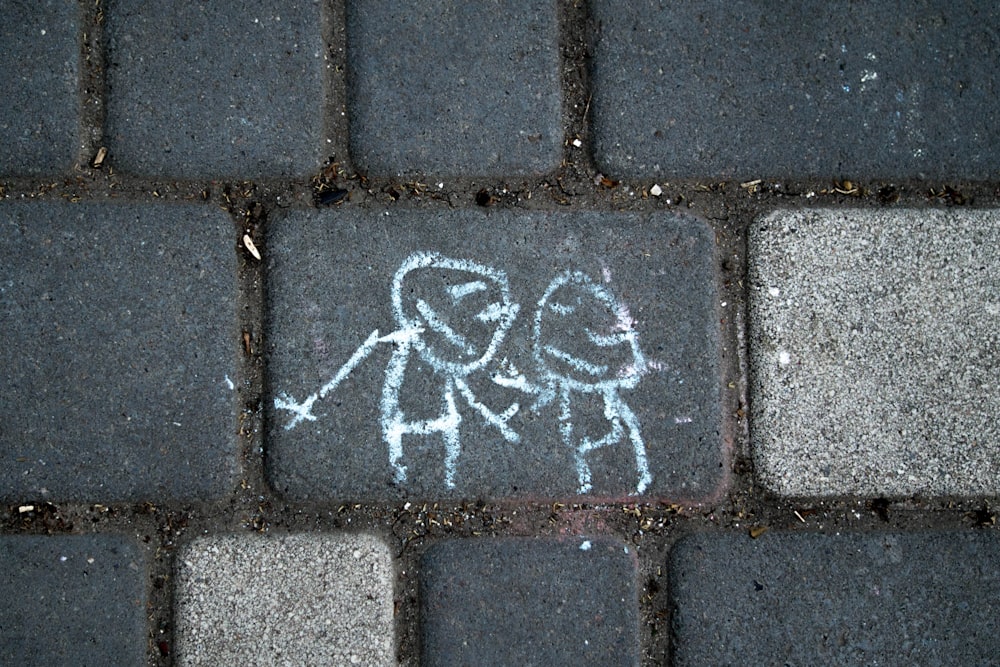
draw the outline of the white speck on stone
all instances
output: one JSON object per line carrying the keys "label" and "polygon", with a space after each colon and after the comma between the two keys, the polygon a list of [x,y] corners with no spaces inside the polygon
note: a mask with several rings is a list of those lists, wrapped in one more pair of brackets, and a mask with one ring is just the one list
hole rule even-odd
{"label": "white speck on stone", "polygon": [[582,542],[579,548],[580,548],[581,551],[588,551],[592,548],[592,544],[589,540],[585,540],[587,541]]}
{"label": "white speck on stone", "polygon": [[649,191],[651,195],[655,197],[659,197],[662,193],[662,188],[658,184],[654,184]]}
{"label": "white speck on stone", "polygon": [[863,70],[861,73],[861,82],[867,82],[872,81],[878,79],[878,73],[873,71]]}
{"label": "white speck on stone", "polygon": [[227,374],[224,379],[227,385],[230,390],[234,390],[235,386],[231,379],[230,379]]}
{"label": "white speck on stone", "polygon": [[577,148],[579,148],[583,145],[581,140],[577,138],[572,141],[572,145]]}
{"label": "white speck on stone", "polygon": [[791,359],[790,358],[790,354],[786,351],[779,351],[778,359],[780,364],[784,366],[790,364]]}
{"label": "white speck on stone", "polygon": [[61,561],[59,562],[65,562],[69,559],[65,556],[60,556],[59,560]]}
{"label": "white speck on stone", "polygon": [[357,560],[359,560],[362,556],[362,552],[359,550],[354,550],[352,554],[353,557]]}
{"label": "white speck on stone", "polygon": [[773,297],[778,297],[780,294],[780,289],[775,287],[769,287],[768,290],[769,295]]}
{"label": "white speck on stone", "polygon": [[46,31],[45,29],[41,29],[40,32],[42,36],[46,35]]}
{"label": "white speck on stone", "polygon": [[439,182],[438,184],[437,182],[437,187],[439,190],[443,189],[444,185],[444,183],[443,182]]}

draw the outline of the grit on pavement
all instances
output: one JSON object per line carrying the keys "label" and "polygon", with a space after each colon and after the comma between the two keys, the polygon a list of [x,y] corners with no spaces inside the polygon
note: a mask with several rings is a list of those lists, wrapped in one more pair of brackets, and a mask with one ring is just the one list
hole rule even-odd
{"label": "grit on pavement", "polygon": [[884,3],[558,0],[392,3],[381,0],[0,1],[0,328],[7,350],[0,369],[0,665],[936,665],[1000,665],[1000,429],[1000,245],[1000,9],[974,0]]}

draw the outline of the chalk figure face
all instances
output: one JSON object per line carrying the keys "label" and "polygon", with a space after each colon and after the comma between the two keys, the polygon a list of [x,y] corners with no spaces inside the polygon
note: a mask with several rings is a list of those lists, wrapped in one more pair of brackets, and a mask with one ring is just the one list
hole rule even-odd
{"label": "chalk figure face", "polygon": [[551,379],[566,384],[577,391],[598,391],[618,387],[635,387],[643,373],[644,362],[627,308],[616,299],[607,288],[581,272],[566,272],[552,281],[538,305],[534,325],[533,353],[539,369]]}
{"label": "chalk figure face", "polygon": [[393,307],[398,326],[402,328],[420,329],[421,333],[414,339],[414,345],[424,361],[437,371],[455,375],[465,375],[482,367],[490,361],[516,318],[518,306],[512,303],[507,277],[504,272],[467,260],[442,257],[436,253],[414,253],[400,266],[393,283]]}

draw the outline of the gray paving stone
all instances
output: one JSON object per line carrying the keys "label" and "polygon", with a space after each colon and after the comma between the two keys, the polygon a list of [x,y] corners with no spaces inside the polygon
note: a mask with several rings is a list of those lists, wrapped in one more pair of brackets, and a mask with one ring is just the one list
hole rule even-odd
{"label": "gray paving stone", "polygon": [[227,493],[234,482],[237,452],[235,434],[235,395],[228,383],[234,375],[236,353],[234,228],[228,216],[211,206],[120,203],[78,203],[51,201],[0,204],[0,334],[10,350],[0,362],[0,498],[10,501],[37,499],[99,502],[140,500],[203,499]]}
{"label": "gray paving stone", "polygon": [[594,14],[599,30],[593,65],[593,111],[596,159],[602,168],[615,175],[640,177],[719,178],[789,178],[822,177],[991,179],[1000,167],[1000,69],[1000,6],[975,0],[941,3],[928,0],[859,4],[844,0],[813,0],[777,5],[749,1],[709,0],[681,3],[650,0],[628,3],[594,0]]}
{"label": "gray paving stone", "polygon": [[266,262],[269,281],[267,459],[269,477],[278,491],[295,498],[314,500],[492,497],[704,498],[719,492],[727,479],[720,413],[719,339],[712,230],[701,221],[681,216],[595,213],[433,212],[344,209],[332,212],[293,212],[271,223]]}
{"label": "gray paving stone", "polygon": [[828,535],[768,533],[755,541],[744,534],[704,534],[684,539],[675,546],[670,557],[670,591],[673,613],[673,663],[679,667],[690,665],[995,665],[1000,651],[1000,626],[995,607],[1000,591],[1000,540],[997,533],[965,531],[903,534],[889,533]]}
{"label": "gray paving stone", "polygon": [[764,484],[782,495],[972,495],[1000,493],[1000,394],[996,390],[996,369],[1000,367],[1000,247],[994,242],[1000,232],[1000,212],[994,210],[852,211],[817,210],[796,212],[778,211],[755,222],[748,235],[751,390],[751,437],[758,471]]}
{"label": "gray paving stone", "polygon": [[108,0],[106,12],[108,101],[106,139],[114,165],[123,171],[153,177],[190,178],[258,178],[308,175],[320,166],[326,139],[324,124],[326,71],[323,10],[318,0],[233,0],[226,2],[200,3],[172,0],[151,3],[140,0]]}
{"label": "gray paving stone", "polygon": [[422,640],[421,664],[428,666],[474,665],[573,666],[639,666],[639,629],[636,554],[629,546],[612,539],[582,537],[562,539],[509,538],[442,542],[429,549],[423,558],[420,585]]}
{"label": "gray paving stone", "polygon": [[185,547],[178,559],[175,620],[178,665],[280,664],[285,665],[394,665],[393,566],[388,546],[374,535],[363,534],[262,536],[245,534],[204,537]]}
{"label": "gray paving stone", "polygon": [[136,544],[124,538],[110,535],[52,536],[5,535],[0,537],[0,619],[0,664],[33,667],[120,665],[146,665],[146,573],[142,556]]}
{"label": "gray paving stone", "polygon": [[447,176],[505,177],[549,172],[559,166],[563,145],[558,20],[555,0],[499,0],[486,4],[436,0],[407,4],[376,0],[349,0],[347,4],[348,74],[348,113],[350,122],[352,159],[357,169],[382,176],[416,172]]}
{"label": "gray paving stone", "polygon": [[80,66],[79,19],[80,11],[78,3],[58,0],[40,0],[28,3],[6,0],[0,3],[0,45],[0,87],[3,91],[0,101],[0,175],[23,175],[53,174],[68,171],[74,163],[80,149],[80,118],[79,72]]}

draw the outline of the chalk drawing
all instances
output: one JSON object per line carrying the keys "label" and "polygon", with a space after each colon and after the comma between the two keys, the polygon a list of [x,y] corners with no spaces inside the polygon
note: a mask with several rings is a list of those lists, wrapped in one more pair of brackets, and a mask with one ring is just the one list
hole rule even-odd
{"label": "chalk drawing", "polygon": [[[538,303],[533,326],[533,354],[540,382],[531,382],[515,369],[507,368],[505,374],[494,374],[494,381],[501,385],[539,395],[534,408],[558,398],[560,435],[564,444],[574,452],[580,493],[589,493],[593,487],[587,454],[593,450],[620,444],[627,434],[633,449],[638,478],[635,493],[641,495],[652,481],[638,419],[621,395],[621,390],[635,388],[650,367],[639,347],[635,324],[626,305],[620,302],[606,287],[580,271],[566,271],[553,280]],[[574,435],[574,408],[581,394],[597,394],[603,401],[603,416],[610,425],[610,431],[599,439]],[[617,366],[603,362],[616,354],[621,358]],[[605,269],[602,276],[610,282],[609,272]]]}
{"label": "chalk drawing", "polygon": [[[304,421],[317,421],[312,411],[314,404],[332,391],[381,343],[396,344],[385,374],[380,404],[382,433],[396,481],[401,483],[407,480],[407,468],[403,463],[403,437],[441,434],[445,449],[445,483],[450,488],[455,487],[455,474],[461,449],[459,428],[462,418],[456,403],[459,397],[509,442],[519,442],[519,436],[507,423],[519,410],[518,402],[497,413],[481,402],[465,380],[468,375],[483,368],[494,356],[517,316],[520,307],[512,302],[508,279],[504,272],[469,260],[444,257],[434,252],[415,252],[405,260],[394,275],[391,288],[391,302],[397,330],[385,336],[374,330],[348,360],[324,386],[300,403],[284,392],[275,397],[274,406],[293,415],[284,428],[291,429]],[[408,373],[414,350],[431,370],[438,390],[440,413],[433,419],[409,420],[400,405],[400,392]],[[458,306],[474,296],[486,304],[469,320],[456,315]]]}
{"label": "chalk drawing", "polygon": [[[466,378],[485,367],[496,357],[520,310],[513,301],[507,275],[501,270],[466,259],[448,258],[434,252],[415,252],[405,259],[393,277],[390,293],[395,330],[384,336],[375,329],[325,385],[300,402],[282,391],[274,400],[275,408],[292,414],[284,428],[291,429],[306,421],[317,421],[313,407],[341,384],[381,343],[394,344],[380,396],[380,427],[396,482],[407,481],[407,467],[404,463],[404,437],[441,435],[444,447],[444,483],[453,489],[461,447],[462,403],[509,442],[520,443],[520,436],[509,423],[521,408],[517,401],[497,412],[479,400]],[[639,346],[634,321],[627,306],[610,292],[611,272],[605,265],[602,269],[603,285],[581,271],[565,271],[552,280],[537,304],[532,330],[533,379],[526,376],[504,357],[491,379],[495,384],[534,397],[533,411],[554,403],[557,409],[561,442],[573,452],[580,494],[591,492],[593,485],[587,454],[600,448],[631,444],[638,475],[635,493],[641,495],[652,481],[639,421],[621,393],[637,386],[645,373],[660,366],[646,359]],[[416,373],[429,373],[433,389],[427,395],[437,403],[436,416],[429,419],[411,419],[399,402],[405,381]],[[599,439],[577,433],[573,423],[581,411],[581,400],[599,398],[609,431]],[[414,353],[425,365],[414,365]]]}

